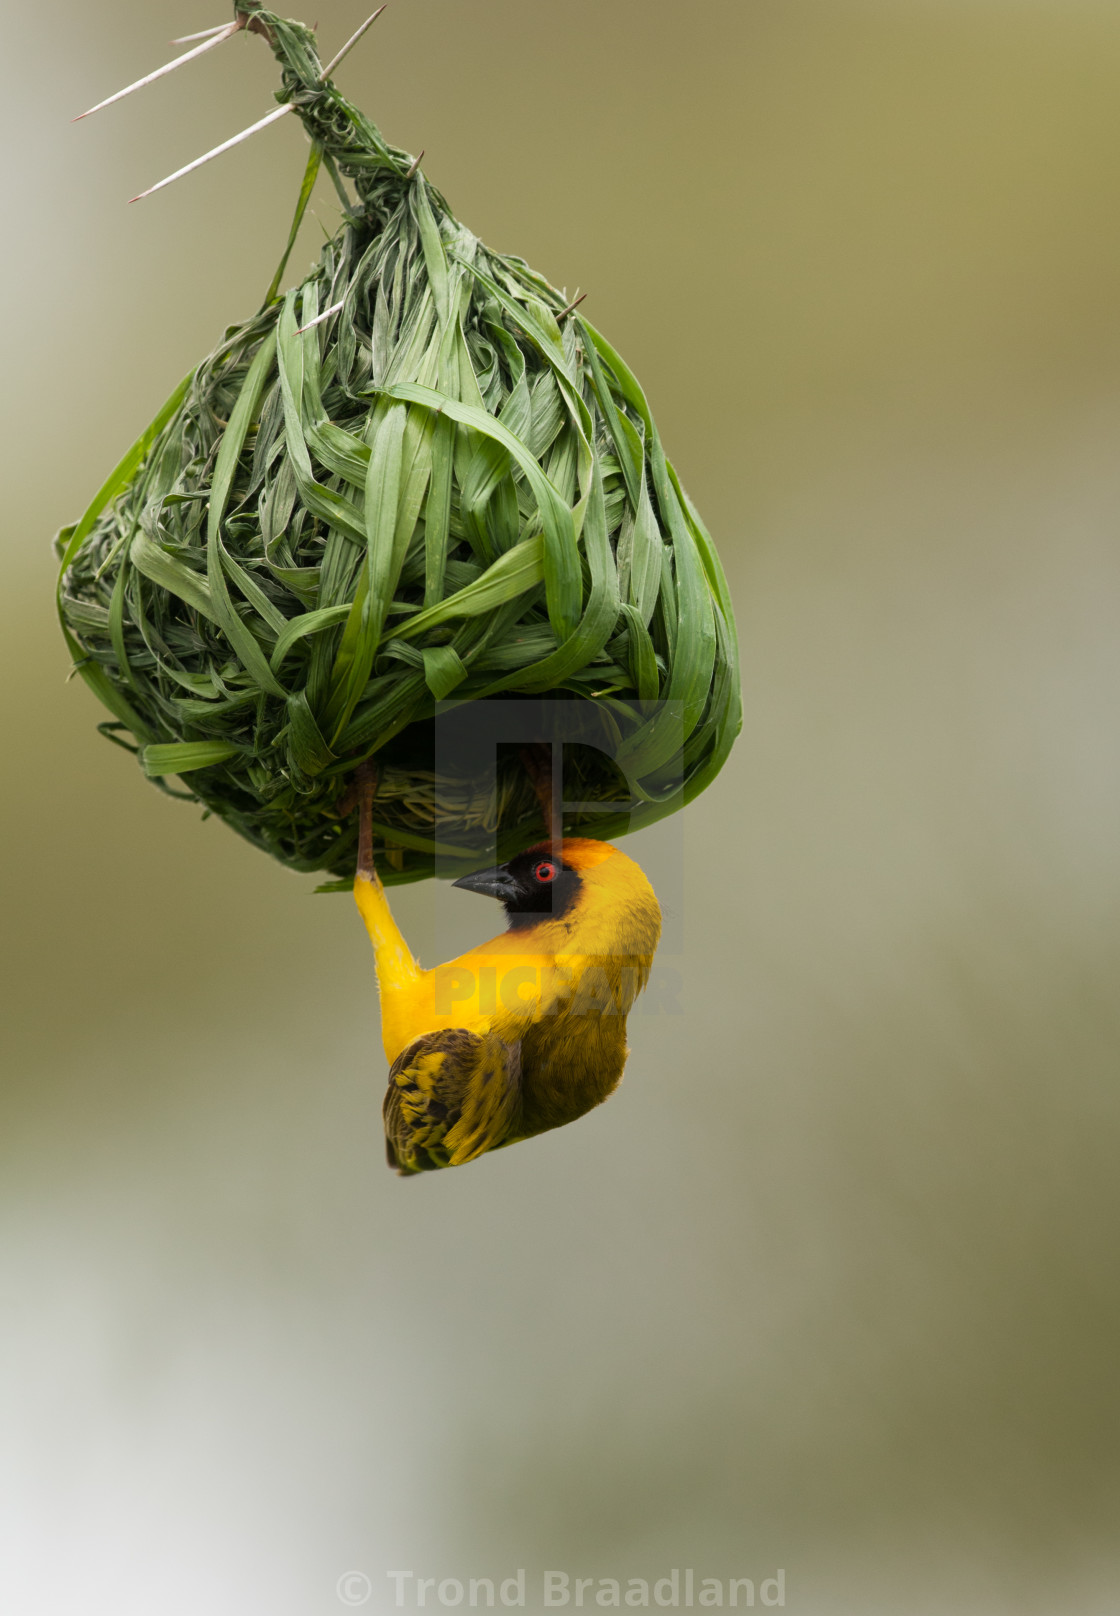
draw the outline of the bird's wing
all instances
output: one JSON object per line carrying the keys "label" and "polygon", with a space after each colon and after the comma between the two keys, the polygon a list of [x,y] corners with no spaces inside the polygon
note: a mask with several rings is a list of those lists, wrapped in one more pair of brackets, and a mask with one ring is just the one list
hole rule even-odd
{"label": "bird's wing", "polygon": [[456,1165],[472,1160],[505,1141],[520,1110],[521,1086],[520,1044],[508,1043],[491,1032],[480,1036],[461,1028],[425,1034],[406,1048],[392,1064],[383,1110],[389,1164],[403,1174]]}

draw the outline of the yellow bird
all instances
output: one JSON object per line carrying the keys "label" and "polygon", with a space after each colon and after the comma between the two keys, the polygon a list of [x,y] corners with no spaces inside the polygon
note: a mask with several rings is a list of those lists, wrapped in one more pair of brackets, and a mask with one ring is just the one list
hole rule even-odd
{"label": "yellow bird", "polygon": [[389,1164],[403,1175],[466,1163],[487,1152],[573,1121],[609,1096],[620,1081],[627,1056],[626,1017],[649,975],[661,928],[661,911],[649,881],[636,863],[610,844],[587,839],[542,842],[502,866],[461,878],[455,885],[500,899],[509,921],[506,931],[432,971],[420,968],[393,917],[372,857],[372,785],[359,788],[360,832],[355,899],[373,945],[380,994],[383,1042],[391,1070],[383,1110]]}

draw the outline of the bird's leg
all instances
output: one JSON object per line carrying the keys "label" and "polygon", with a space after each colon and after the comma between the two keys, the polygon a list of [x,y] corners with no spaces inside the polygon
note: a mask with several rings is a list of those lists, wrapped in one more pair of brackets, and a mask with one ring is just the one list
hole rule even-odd
{"label": "bird's leg", "polygon": [[553,769],[553,749],[550,743],[531,743],[520,748],[520,758],[540,803],[547,839],[554,846],[562,837],[561,815],[554,788]]}
{"label": "bird's leg", "polygon": [[373,853],[372,807],[377,785],[377,775],[374,766],[368,762],[361,765],[356,774],[357,803],[359,811],[359,846],[354,891],[355,900],[374,949],[377,974],[383,994],[414,980],[419,974],[419,967],[391,913],[383,885],[376,871]]}
{"label": "bird's leg", "polygon": [[356,773],[356,783],[359,813],[359,836],[356,878],[372,882],[378,881],[373,854],[372,806],[377,787],[377,774],[372,764],[367,762],[360,765]]}

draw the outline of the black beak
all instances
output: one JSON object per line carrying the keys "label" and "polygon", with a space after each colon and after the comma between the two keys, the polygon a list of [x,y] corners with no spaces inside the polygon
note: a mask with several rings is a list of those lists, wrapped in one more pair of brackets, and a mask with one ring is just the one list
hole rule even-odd
{"label": "black beak", "polygon": [[479,871],[460,878],[452,883],[456,887],[496,898],[502,901],[512,900],[518,895],[519,889],[517,884],[506,867],[496,867]]}

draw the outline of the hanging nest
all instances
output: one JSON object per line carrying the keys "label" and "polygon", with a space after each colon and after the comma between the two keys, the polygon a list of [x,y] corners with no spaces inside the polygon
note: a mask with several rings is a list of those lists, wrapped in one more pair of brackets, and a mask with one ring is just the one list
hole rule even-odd
{"label": "hanging nest", "polygon": [[[665,456],[642,390],[621,358],[563,297],[521,260],[491,252],[458,222],[409,154],[394,149],[322,74],[311,30],[258,7],[240,5],[239,19],[269,40],[284,72],[278,100],[291,103],[313,143],[288,250],[322,163],[348,203],[342,227],[301,286],[268,300],[257,316],[234,328],[178,389],[75,527],[60,533],[62,621],[77,667],[115,717],[103,729],[134,748],[148,777],[181,776],[190,796],[291,869],[350,875],[358,834],[351,783],[356,764],[376,757],[379,854],[389,881],[429,876],[437,851],[471,853],[481,832],[527,842],[541,833],[538,799],[513,755],[494,773],[437,774],[431,723],[437,704],[530,696],[595,701],[610,732],[627,738],[633,796],[606,757],[580,749],[565,770],[566,831],[616,835],[678,807],[709,784],[725,761],[741,721],[736,642],[727,589],[713,543]],[[649,717],[651,701],[672,702],[681,724],[671,757]],[[593,809],[626,798],[616,813]]]}

